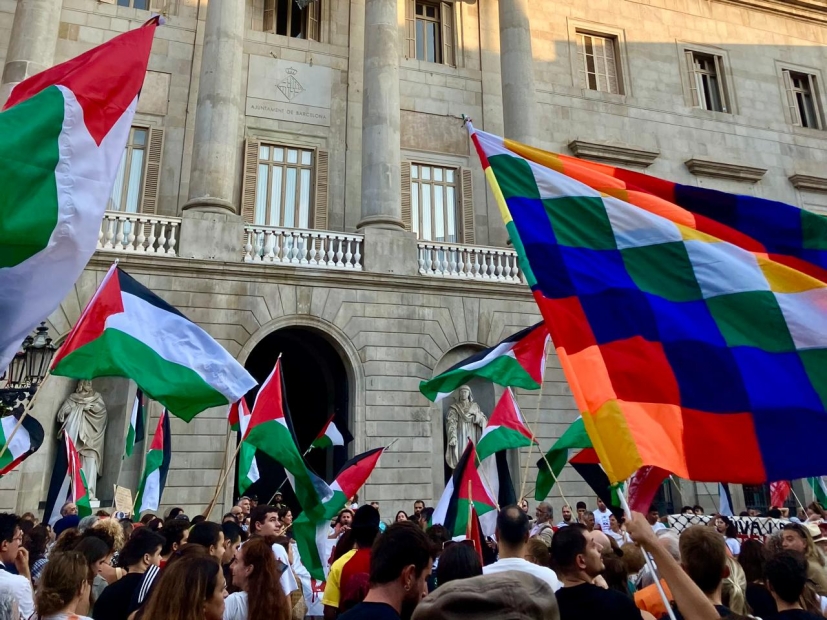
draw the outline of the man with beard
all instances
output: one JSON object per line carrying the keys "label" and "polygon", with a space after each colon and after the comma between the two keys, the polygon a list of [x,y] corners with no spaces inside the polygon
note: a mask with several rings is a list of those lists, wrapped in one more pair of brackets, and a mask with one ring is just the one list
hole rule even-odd
{"label": "man with beard", "polygon": [[563,520],[557,524],[557,528],[564,527],[570,525],[574,523],[572,510],[569,505],[564,505],[561,511]]}
{"label": "man with beard", "polygon": [[409,620],[416,606],[427,594],[427,579],[430,574],[433,560],[430,542],[426,534],[412,522],[398,522],[390,526],[376,541],[371,551],[370,568],[370,588],[362,603],[340,616],[340,620]]}

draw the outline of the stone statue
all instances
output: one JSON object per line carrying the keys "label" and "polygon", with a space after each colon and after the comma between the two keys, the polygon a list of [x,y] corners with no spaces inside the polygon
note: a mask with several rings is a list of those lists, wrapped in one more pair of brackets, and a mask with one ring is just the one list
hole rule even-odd
{"label": "stone statue", "polygon": [[447,463],[451,470],[455,469],[467,443],[469,437],[476,445],[487,423],[487,418],[473,398],[470,387],[464,385],[459,388],[458,393],[448,411],[447,418],[447,445],[445,457]]}
{"label": "stone statue", "polygon": [[97,499],[95,495],[98,475],[103,459],[104,440],[107,421],[107,413],[105,404],[100,394],[93,389],[91,381],[80,380],[74,393],[70,394],[59,410],[57,416],[57,422],[62,424],[59,434],[67,433],[72,440],[79,454],[82,469],[85,475],[89,489],[90,499]]}

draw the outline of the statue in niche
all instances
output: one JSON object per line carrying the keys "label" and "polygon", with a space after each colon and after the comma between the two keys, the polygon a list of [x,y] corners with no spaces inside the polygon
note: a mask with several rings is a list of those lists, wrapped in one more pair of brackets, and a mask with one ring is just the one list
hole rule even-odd
{"label": "statue in niche", "polygon": [[473,398],[471,387],[464,385],[459,388],[458,393],[448,411],[446,423],[447,429],[447,445],[445,457],[446,462],[450,469],[455,469],[469,438],[476,444],[479,440],[482,433],[487,424],[487,418]]}
{"label": "statue in niche", "polygon": [[93,389],[91,380],[80,380],[74,393],[70,394],[57,413],[57,422],[62,425],[58,434],[60,438],[66,432],[74,444],[79,455],[82,469],[86,477],[90,499],[96,499],[96,486],[100,468],[103,461],[104,440],[107,421],[107,410],[101,395]]}

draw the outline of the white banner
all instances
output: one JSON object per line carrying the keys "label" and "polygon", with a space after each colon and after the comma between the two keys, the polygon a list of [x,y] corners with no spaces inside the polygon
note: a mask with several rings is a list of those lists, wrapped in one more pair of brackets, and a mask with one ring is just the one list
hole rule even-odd
{"label": "white banner", "polygon": [[[784,525],[791,521],[764,517],[729,517],[738,530],[738,537],[742,539],[757,538],[762,539],[782,529]],[[710,520],[715,518],[711,515],[699,515],[679,514],[668,516],[669,525],[679,533],[691,525],[709,525]]]}

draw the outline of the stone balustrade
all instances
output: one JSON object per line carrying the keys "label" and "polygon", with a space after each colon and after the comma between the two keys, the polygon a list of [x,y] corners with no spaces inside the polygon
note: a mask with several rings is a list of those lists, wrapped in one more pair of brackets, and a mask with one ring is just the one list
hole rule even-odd
{"label": "stone balustrade", "polygon": [[105,251],[161,254],[169,256],[176,256],[178,231],[182,218],[165,217],[135,213],[106,211],[102,220],[98,240],[97,249]]}
{"label": "stone balustrade", "polygon": [[362,270],[363,235],[314,230],[287,229],[267,226],[249,225],[245,227],[245,245],[243,251],[243,262],[261,262],[313,266],[336,269]]}
{"label": "stone balustrade", "polygon": [[418,242],[419,272],[424,275],[438,277],[497,281],[517,284],[524,282],[518,264],[516,252],[508,249],[427,242]]}

